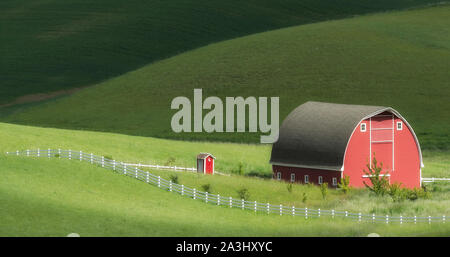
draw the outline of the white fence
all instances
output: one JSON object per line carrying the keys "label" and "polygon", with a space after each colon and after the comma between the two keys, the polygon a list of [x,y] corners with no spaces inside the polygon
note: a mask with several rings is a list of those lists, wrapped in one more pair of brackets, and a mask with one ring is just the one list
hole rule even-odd
{"label": "white fence", "polygon": [[121,174],[129,176],[169,191],[178,193],[184,196],[207,203],[232,208],[237,208],[249,210],[262,213],[305,217],[305,219],[327,216],[333,218],[343,218],[360,222],[364,221],[390,224],[391,223],[397,223],[397,224],[426,222],[430,224],[438,222],[446,223],[446,216],[434,217],[415,217],[391,216],[387,215],[383,216],[373,214],[351,213],[347,211],[326,210],[303,208],[298,208],[294,206],[276,205],[254,201],[247,201],[243,199],[236,199],[231,197],[227,197],[200,191],[196,189],[181,185],[152,174],[148,171],[141,170],[136,166],[132,167],[124,163],[109,159],[103,156],[98,156],[91,153],[85,153],[81,151],[54,149],[50,149],[42,150],[39,149],[35,150],[30,150],[10,152],[5,153],[11,155],[38,157],[45,157],[66,158],[70,160],[76,160],[88,162],[99,166],[105,168],[111,169]]}
{"label": "white fence", "polygon": [[424,182],[431,182],[446,181],[450,181],[450,178],[437,178],[431,177],[433,178],[423,178],[421,179],[423,183]]}
{"label": "white fence", "polygon": [[[141,167],[148,168],[163,170],[174,171],[178,171],[195,172],[196,174],[197,170],[197,169],[193,167],[191,168],[182,167],[178,166],[169,166],[159,165],[149,164],[145,164],[137,163],[139,164],[129,163],[123,163],[123,165],[129,166],[133,166],[141,168]],[[214,170],[214,174],[222,175],[226,176],[230,176],[231,175],[227,174]]]}

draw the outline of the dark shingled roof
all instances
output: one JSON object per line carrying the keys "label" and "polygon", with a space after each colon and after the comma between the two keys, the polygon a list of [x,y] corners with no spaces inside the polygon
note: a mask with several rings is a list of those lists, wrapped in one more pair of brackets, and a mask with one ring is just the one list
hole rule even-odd
{"label": "dark shingled roof", "polygon": [[292,111],[283,122],[279,131],[279,138],[277,142],[273,144],[270,163],[274,165],[280,165],[321,169],[334,170],[340,171],[343,165],[345,151],[349,140],[354,130],[360,121],[383,112],[388,111],[393,113],[404,120],[396,111],[389,107],[356,105],[338,104],[315,102],[306,102]]}
{"label": "dark shingled roof", "polygon": [[215,158],[212,154],[206,153],[201,153],[197,155],[197,159],[204,159],[208,157],[209,156],[211,156],[214,160]]}

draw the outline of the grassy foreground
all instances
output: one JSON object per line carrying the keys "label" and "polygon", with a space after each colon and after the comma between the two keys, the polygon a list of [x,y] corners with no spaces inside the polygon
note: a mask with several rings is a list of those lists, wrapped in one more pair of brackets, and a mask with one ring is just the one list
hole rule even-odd
{"label": "grassy foreground", "polygon": [[78,233],[82,236],[364,236],[374,232],[384,236],[448,236],[450,232],[450,224],[389,225],[365,223],[359,224],[338,219],[332,220],[326,218],[305,220],[298,217],[258,214],[252,212],[209,205],[168,192],[127,177],[88,164],[74,161],[54,159],[35,159],[0,155],[0,236],[65,236],[70,233]]}
{"label": "grassy foreground", "polygon": [[450,57],[450,5],[444,5],[429,8],[364,16],[292,27],[253,35],[213,44],[166,59],[78,92],[72,95],[39,105],[25,106],[4,112],[2,120],[16,123],[65,128],[116,132],[135,135],[183,139],[256,142],[259,138],[256,133],[183,133],[175,134],[170,127],[170,120],[175,111],[170,109],[171,99],[182,94],[192,99],[193,88],[203,88],[204,96],[280,96],[280,121],[295,107],[309,100],[344,103],[382,105],[394,107],[408,120],[418,135],[423,149],[449,149],[450,113],[449,63]]}

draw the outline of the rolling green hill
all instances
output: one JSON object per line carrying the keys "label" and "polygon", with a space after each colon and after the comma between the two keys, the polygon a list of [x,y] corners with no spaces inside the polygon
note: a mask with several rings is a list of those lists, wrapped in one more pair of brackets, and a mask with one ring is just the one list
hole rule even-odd
{"label": "rolling green hill", "polygon": [[363,236],[375,232],[383,236],[448,236],[449,224],[410,224],[398,225],[374,224],[365,222],[355,226],[355,222],[328,218],[306,220],[299,217],[259,214],[248,211],[210,205],[162,190],[139,181],[84,163],[66,160],[50,159],[33,159],[0,155],[0,162],[0,236],[65,236],[71,233],[77,233],[83,236]]}
{"label": "rolling green hill", "polygon": [[[196,154],[200,151],[212,151],[217,158],[216,167],[224,172],[232,172],[240,161],[245,161],[244,172],[254,171],[267,172],[270,147],[263,145],[252,145],[229,143],[188,142],[108,133],[32,127],[0,123],[0,202],[0,236],[64,236],[70,233],[78,233],[82,236],[319,236],[364,236],[371,232],[376,232],[383,236],[398,235],[410,236],[419,235],[449,235],[449,226],[440,224],[392,225],[363,223],[356,228],[354,222],[327,219],[311,220],[273,215],[269,216],[252,212],[213,206],[173,194],[136,180],[90,164],[74,160],[24,157],[3,154],[14,150],[58,148],[78,150],[111,157],[120,161],[163,164],[169,159],[173,160],[172,165],[189,166],[195,161]],[[330,190],[327,200],[323,200],[319,188],[315,186],[294,185],[290,194],[286,187],[287,183],[235,175],[229,177],[216,175],[208,176],[187,173],[178,173],[179,183],[200,189],[203,184],[210,184],[212,192],[227,196],[238,197],[236,190],[246,187],[250,191],[250,200],[302,207],[343,210],[381,215],[415,215],[420,216],[449,214],[449,186],[445,184],[429,187],[432,193],[431,199],[394,203],[387,198],[376,199],[368,194],[367,190],[352,190],[347,196],[336,190]],[[450,165],[448,154],[425,151],[423,176],[447,176]],[[172,172],[151,170],[155,174],[168,179]],[[303,203],[303,193],[307,194],[308,200]]]}
{"label": "rolling green hill", "polygon": [[166,59],[78,92],[68,97],[52,100],[40,105],[27,105],[4,111],[2,121],[43,126],[117,132],[135,135],[181,139],[211,140],[256,142],[260,138],[254,133],[213,133],[209,134],[191,133],[172,133],[169,120],[175,112],[170,109],[171,100],[177,96],[183,95],[192,98],[193,88],[203,88],[203,96],[279,96],[281,121],[295,106],[309,100],[344,103],[382,105],[394,107],[408,120],[417,133],[423,149],[449,149],[450,114],[450,69],[450,5],[429,8],[364,16],[348,19],[310,24],[262,33],[210,45]]}
{"label": "rolling green hill", "polygon": [[[227,1],[211,0],[129,1],[107,0],[86,1],[76,0],[57,1],[53,0],[2,0],[0,4],[0,76],[2,80],[0,84],[0,105],[14,101],[17,97],[32,94],[85,87],[111,77],[116,76],[143,66],[154,61],[214,42],[283,27],[351,16],[360,14],[420,6],[440,2],[436,0],[383,0],[379,1],[363,0],[289,0],[277,1],[271,0]],[[40,96],[31,96],[25,100],[37,100]]]}

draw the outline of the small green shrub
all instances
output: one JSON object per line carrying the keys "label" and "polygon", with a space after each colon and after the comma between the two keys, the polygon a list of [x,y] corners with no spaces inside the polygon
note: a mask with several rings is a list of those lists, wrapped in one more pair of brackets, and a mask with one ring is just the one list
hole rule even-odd
{"label": "small green shrub", "polygon": [[426,191],[422,188],[416,188],[412,189],[404,188],[401,187],[402,183],[394,183],[389,186],[387,193],[388,192],[394,202],[399,202],[403,201],[407,199],[411,201],[414,201],[420,198],[424,199],[428,199],[431,198],[431,193]]}
{"label": "small green shrub", "polygon": [[171,157],[168,158],[164,165],[165,166],[173,166],[176,160],[176,158],[171,156]]}
{"label": "small green shrub", "polygon": [[232,170],[232,173],[240,175],[243,175],[244,173],[243,163],[241,162],[240,161],[237,168]]}
{"label": "small green shrub", "polygon": [[292,193],[293,189],[293,185],[294,184],[290,183],[287,185],[287,189],[289,193]]}
{"label": "small green shrub", "polygon": [[207,183],[209,184],[203,184],[201,187],[204,192],[212,193],[210,192],[212,192],[212,188],[211,184]]}
{"label": "small green shrub", "polygon": [[302,197],[302,202],[305,204],[307,202],[308,198],[306,192],[303,192]]}
{"label": "small green shrub", "polygon": [[59,158],[60,156],[60,154],[55,154],[54,157]]}
{"label": "small green shrub", "polygon": [[424,199],[428,199],[431,198],[431,193],[429,192],[424,191],[422,188],[415,188],[413,189],[407,189],[406,198],[412,201],[414,201],[420,198]]}
{"label": "small green shrub", "polygon": [[179,178],[177,174],[173,174],[171,175],[170,176],[170,181],[172,181],[172,183],[180,184],[179,183]]}
{"label": "small green shrub", "polygon": [[270,179],[274,176],[272,175],[274,174],[265,172],[254,170],[253,170],[248,173],[244,175],[251,177],[256,177],[266,179]]}
{"label": "small green shrub", "polygon": [[403,188],[401,188],[401,183],[392,183],[388,188],[387,192],[394,202],[400,202],[406,199],[407,197],[407,190],[406,190]]}
{"label": "small green shrub", "polygon": [[341,188],[343,193],[346,194],[349,192],[350,188],[349,183],[350,181],[350,177],[347,175],[346,175],[340,180],[342,181],[338,183],[338,187]]}
{"label": "small green shrub", "polygon": [[240,199],[242,199],[246,201],[250,198],[250,194],[248,189],[244,187],[242,188],[238,190],[237,189],[238,196],[239,194]]}
{"label": "small green shrub", "polygon": [[324,184],[323,182],[320,186],[320,189],[322,194],[322,198],[325,200],[327,196],[328,192],[328,184],[326,181]]}

